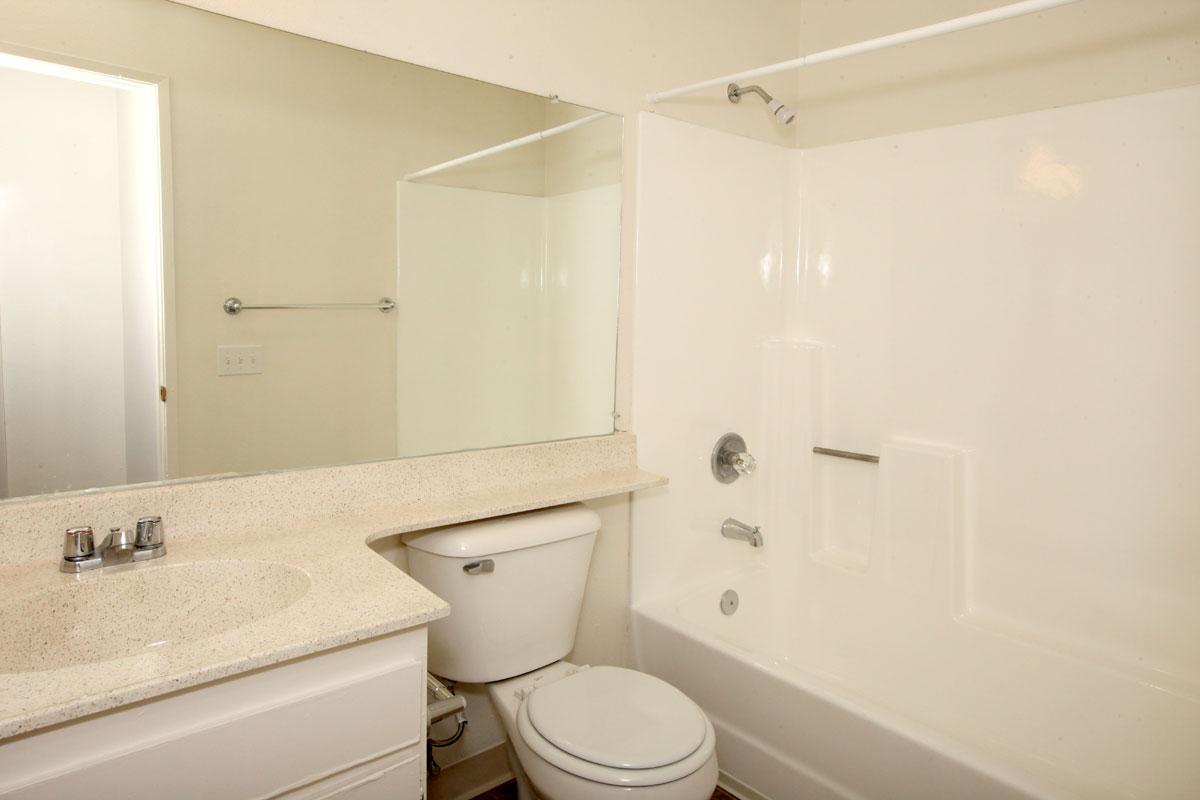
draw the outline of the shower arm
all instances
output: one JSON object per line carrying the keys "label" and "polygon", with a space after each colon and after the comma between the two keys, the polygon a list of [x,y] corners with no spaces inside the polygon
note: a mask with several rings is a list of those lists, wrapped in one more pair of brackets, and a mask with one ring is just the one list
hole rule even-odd
{"label": "shower arm", "polygon": [[738,103],[742,95],[748,92],[752,92],[758,94],[768,105],[775,99],[758,85],[740,86],[734,83],[730,83],[727,89],[727,95],[729,100],[734,103]]}

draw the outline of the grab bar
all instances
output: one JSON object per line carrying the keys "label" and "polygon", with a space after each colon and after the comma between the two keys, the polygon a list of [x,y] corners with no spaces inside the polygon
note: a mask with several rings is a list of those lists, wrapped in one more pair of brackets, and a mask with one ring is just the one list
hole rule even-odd
{"label": "grab bar", "polygon": [[816,454],[866,462],[873,463],[879,463],[880,456],[849,451],[813,446],[813,453]]}
{"label": "grab bar", "polygon": [[233,315],[237,314],[244,310],[290,310],[294,309],[309,310],[321,310],[332,309],[341,310],[374,309],[386,313],[396,308],[396,303],[393,299],[386,297],[381,298],[375,303],[325,303],[303,304],[247,304],[237,297],[228,297],[223,304],[223,308],[226,313]]}

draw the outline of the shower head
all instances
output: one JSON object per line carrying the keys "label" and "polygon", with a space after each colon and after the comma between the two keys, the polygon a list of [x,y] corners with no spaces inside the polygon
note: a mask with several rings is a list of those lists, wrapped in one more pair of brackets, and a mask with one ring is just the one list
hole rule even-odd
{"label": "shower head", "polygon": [[782,103],[776,100],[772,100],[768,106],[777,118],[785,125],[793,122],[795,118],[795,114],[792,110]]}
{"label": "shower head", "polygon": [[740,87],[734,83],[730,83],[727,88],[727,96],[731,103],[738,103],[744,93],[754,93],[760,96],[766,103],[768,107],[778,120],[785,125],[793,122],[795,118],[795,113],[781,102],[776,100],[758,85]]}

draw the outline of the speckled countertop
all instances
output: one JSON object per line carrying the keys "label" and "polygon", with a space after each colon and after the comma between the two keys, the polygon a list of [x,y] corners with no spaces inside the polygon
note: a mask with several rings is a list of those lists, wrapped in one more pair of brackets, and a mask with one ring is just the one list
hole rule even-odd
{"label": "speckled countertop", "polygon": [[[298,523],[233,527],[171,539],[168,517],[168,555],[158,560],[75,576],[58,573],[56,560],[39,559],[0,567],[0,729],[2,739],[295,658],[428,623],[450,613],[448,605],[367,546],[370,541],[399,533],[628,492],[665,483],[660,477],[634,469],[562,477],[402,504],[391,502]],[[120,651],[137,654],[112,659],[112,643],[90,634],[87,627],[97,614],[122,614],[118,625],[110,616],[104,624],[152,644]],[[16,611],[39,592],[56,592],[67,586],[66,601],[41,624]],[[61,666],[40,657],[39,648],[59,652],[69,636],[74,653],[95,646],[97,659]],[[175,603],[188,605],[184,618],[196,633],[179,641],[158,641],[168,616],[181,613]],[[147,616],[134,611],[146,605],[147,587],[164,614]],[[206,592],[215,577],[223,589]],[[148,582],[149,570],[179,570],[157,574]],[[231,615],[243,620],[231,627]]]}

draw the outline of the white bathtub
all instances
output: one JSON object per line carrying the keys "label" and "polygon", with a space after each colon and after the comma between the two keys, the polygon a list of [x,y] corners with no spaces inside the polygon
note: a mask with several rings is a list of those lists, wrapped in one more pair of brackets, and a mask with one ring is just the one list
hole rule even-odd
{"label": "white bathtub", "polygon": [[[941,624],[914,626],[912,609],[879,603],[868,616],[835,578],[809,583],[803,591],[763,567],[691,589],[681,598],[658,601],[633,609],[633,633],[638,666],[673,683],[705,707],[718,731],[718,756],[723,773],[771,800],[822,798],[936,799],[941,798],[1200,798],[1200,704],[1185,692],[1164,689],[1138,677],[948,618]],[[724,589],[737,590],[741,604],[733,616],[722,615],[719,600]]]}

